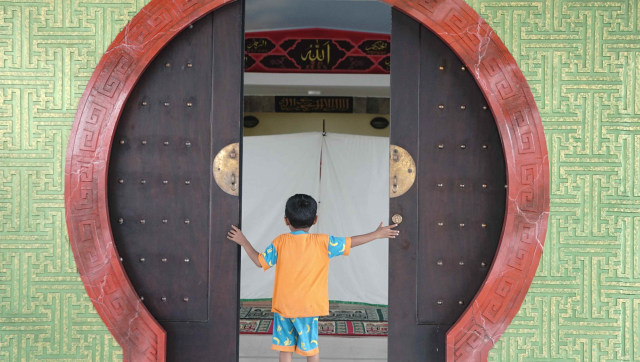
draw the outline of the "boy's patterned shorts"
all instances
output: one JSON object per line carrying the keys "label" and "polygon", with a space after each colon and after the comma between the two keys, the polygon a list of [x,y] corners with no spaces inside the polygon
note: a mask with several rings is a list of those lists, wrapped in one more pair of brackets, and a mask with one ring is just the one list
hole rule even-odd
{"label": "boy's patterned shorts", "polygon": [[272,349],[287,352],[295,352],[304,356],[313,356],[319,352],[318,345],[318,317],[288,318],[281,317],[278,313],[274,313],[274,317],[272,345]]}

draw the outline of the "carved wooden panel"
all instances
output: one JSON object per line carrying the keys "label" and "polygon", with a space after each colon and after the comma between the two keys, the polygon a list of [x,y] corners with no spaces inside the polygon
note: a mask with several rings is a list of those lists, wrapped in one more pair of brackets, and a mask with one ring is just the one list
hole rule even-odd
{"label": "carved wooden panel", "polygon": [[[220,231],[221,235],[213,235],[214,245],[229,249],[210,248],[205,265],[225,283],[208,290],[213,297],[207,304],[207,317],[219,330],[232,338],[216,344],[216,330],[203,328],[201,323],[184,323],[164,322],[162,327],[148,311],[127,277],[114,243],[107,201],[107,170],[114,133],[125,104],[144,70],[159,52],[175,35],[206,14],[230,1],[213,1],[205,3],[182,1],[152,1],[134,18],[118,36],[100,61],[81,99],[69,142],[65,175],[65,203],[71,246],[85,287],[98,312],[123,349],[125,360],[141,361],[145,360],[162,361],[168,359],[187,358],[202,359],[208,351],[201,346],[213,345],[217,355],[226,360],[237,359],[237,287],[238,257],[237,249],[228,243],[218,243],[223,239],[231,217],[238,214],[238,198],[224,194],[214,199],[217,210],[223,209],[222,217],[206,219],[210,229]],[[234,68],[212,69],[214,81],[213,117],[205,121],[215,124],[215,138],[211,138],[205,152],[238,140],[240,135],[241,106],[242,8],[240,4],[215,11],[212,32],[219,34],[212,50],[219,64],[233,64]],[[171,353],[184,348],[192,351],[191,357],[184,355],[177,356]],[[181,341],[173,337],[177,332],[184,337]]]}
{"label": "carved wooden panel", "polygon": [[501,142],[494,119],[481,92],[470,73],[453,52],[434,34],[420,26],[419,42],[416,52],[420,54],[418,153],[421,157],[418,166],[418,196],[412,202],[418,202],[417,263],[417,319],[420,324],[452,325],[464,311],[486,277],[497,248],[504,219],[506,192],[506,174]]}
{"label": "carved wooden panel", "polygon": [[207,321],[209,297],[209,221],[211,214],[208,201],[211,184],[211,126],[213,13],[183,31],[164,48],[146,70],[127,101],[117,128],[109,163],[108,182],[109,212],[115,243],[127,274],[140,298],[155,318],[160,321]]}
{"label": "carved wooden panel", "polygon": [[[456,0],[386,1],[433,32],[450,47],[477,82],[495,119],[504,152],[508,185],[506,197],[504,220],[495,257],[485,280],[473,300],[469,301],[463,314],[450,329],[437,327],[424,331],[424,339],[446,339],[446,361],[475,361],[486,360],[489,350],[504,331],[521,305],[539,262],[546,232],[549,203],[549,175],[546,145],[539,115],[529,88],[522,74],[506,48],[488,25],[464,2]],[[395,109],[419,109],[418,93],[410,91],[418,88],[419,62],[411,61],[399,62],[398,57],[416,60],[414,53],[399,49],[398,56],[395,49],[403,47],[395,41],[392,33],[392,54],[396,66],[409,68],[414,76],[395,80],[406,85],[406,98],[392,97],[392,115]],[[415,247],[416,240],[409,240],[411,233],[401,233],[402,237],[390,246],[390,263],[415,263],[415,260],[402,258],[403,253],[399,251]],[[393,319],[402,317],[406,310],[393,307],[390,293],[390,340],[399,336],[406,325],[393,326]],[[390,213],[417,215],[418,207],[403,208],[398,198],[391,201]],[[390,269],[390,285],[409,276],[401,271]],[[396,125],[400,124],[406,132],[418,133],[417,124],[407,125],[396,117],[392,117]],[[393,139],[395,133],[392,129],[392,142],[413,152],[416,150]],[[410,119],[418,117],[418,113],[407,110],[405,115]],[[416,227],[410,223],[403,223],[400,229]],[[402,31],[419,32],[415,25]],[[410,342],[420,347],[419,338]],[[429,356],[422,346],[422,354]],[[433,88],[438,84],[424,85]],[[392,88],[394,81],[392,68]],[[393,348],[390,342],[390,355]]]}

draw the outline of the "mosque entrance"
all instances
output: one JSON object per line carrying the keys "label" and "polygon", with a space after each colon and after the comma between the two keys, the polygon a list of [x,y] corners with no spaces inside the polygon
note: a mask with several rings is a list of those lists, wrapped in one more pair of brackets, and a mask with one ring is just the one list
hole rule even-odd
{"label": "mosque entrance", "polygon": [[[238,356],[238,311],[240,299],[240,250],[225,237],[230,225],[241,222],[243,62],[242,58],[244,2],[215,2],[218,7],[152,0],[140,23],[134,20],[109,50],[84,94],[69,145],[66,190],[68,231],[79,271],[94,305],[123,348],[126,360],[236,360]],[[488,65],[475,69],[487,53],[485,48],[477,60],[457,57],[465,48],[448,38],[450,33],[435,34],[425,27],[438,12],[451,29],[467,20],[463,5],[441,6],[439,0],[398,2],[391,12],[390,151],[387,155],[390,166],[388,222],[398,223],[401,237],[388,243],[389,312],[388,361],[482,359],[520,305],[537,264],[541,226],[534,223],[547,207],[544,139],[535,128],[539,119],[526,91],[502,68],[510,59],[492,58]],[[166,39],[147,49],[159,36],[184,27],[172,40]],[[471,74],[488,74],[480,87]],[[483,283],[493,283],[483,299],[477,299],[477,292],[488,289]],[[412,182],[399,194],[407,173]],[[468,33],[459,33],[460,42],[468,41]],[[507,182],[507,163],[514,171]],[[512,250],[499,258],[499,248]],[[507,197],[512,184],[519,188]]]}
{"label": "mosque entrance", "polygon": [[[254,138],[240,142],[238,122],[229,121],[238,111],[239,88],[230,87],[241,79],[218,74],[233,57],[216,57],[239,46],[230,42],[229,29],[237,28],[241,7],[237,2],[213,13],[186,29],[162,51],[144,74],[127,103],[117,129],[109,167],[109,204],[114,235],[124,266],[143,303],[167,331],[167,358],[178,359],[192,353],[194,360],[211,353],[233,357],[237,343],[238,267],[237,249],[223,237],[227,225],[239,223],[239,196],[251,195],[252,200],[260,200],[260,217],[245,224],[248,232],[265,219],[279,226],[282,200],[264,201],[264,195],[276,195],[292,179],[297,186],[305,176],[323,173],[321,166],[355,152],[332,156],[331,149],[314,161],[297,160],[308,146],[312,148],[316,138],[299,135],[291,140],[279,140],[278,155],[294,154],[296,161],[279,161],[246,179],[238,167],[240,159],[254,167],[270,163],[267,159],[256,164],[250,152]],[[391,156],[380,155],[380,162],[398,162],[398,157],[416,158],[415,169],[399,170],[391,179],[373,170],[361,170],[365,180],[376,176],[391,199],[389,209],[399,225],[403,236],[389,243],[390,258],[389,323],[389,357],[395,361],[413,355],[445,360],[445,334],[469,304],[484,279],[496,250],[504,214],[505,192],[504,158],[495,122],[478,87],[462,63],[440,39],[413,20],[394,9],[392,17],[392,55],[394,60],[391,87]],[[320,190],[320,228],[334,217],[342,221],[350,219],[346,210],[359,210],[349,202],[357,196],[350,193],[341,196],[340,208],[328,206],[336,190]],[[397,196],[397,184],[412,173],[417,179]],[[241,194],[240,184],[253,185],[258,180],[257,193]],[[287,177],[287,169],[309,164],[309,169]],[[248,200],[243,200],[245,218],[254,211]],[[344,289],[353,289],[368,282],[367,277]],[[268,219],[266,208],[277,209],[276,216]],[[324,180],[330,177],[333,165],[324,169]],[[257,150],[257,154],[270,154],[270,148]],[[403,148],[409,153],[402,157],[396,153]],[[267,177],[280,165],[285,168]],[[271,187],[266,179],[278,180]],[[211,167],[210,155],[216,155]]]}
{"label": "mosque entrance", "polygon": [[[394,9],[392,16],[391,155],[386,130],[379,148],[375,139],[365,155],[378,154],[378,161],[365,165],[366,159],[355,158],[356,146],[336,151],[344,143],[366,147],[368,138],[338,139],[333,127],[354,121],[337,121],[328,114],[316,126],[316,132],[278,136],[272,145],[268,136],[239,139],[239,123],[229,121],[238,111],[238,77],[219,80],[225,57],[215,58],[239,45],[229,42],[228,30],[239,25],[240,4],[232,4],[203,18],[178,35],[150,65],[129,98],[117,129],[109,167],[109,205],[116,246],[133,285],[143,302],[168,333],[167,350],[169,360],[190,353],[197,359],[210,353],[234,355],[237,337],[238,276],[244,273],[243,286],[250,299],[270,297],[271,288],[252,281],[270,279],[250,263],[238,273],[237,249],[223,238],[227,225],[240,223],[261,251],[279,231],[286,232],[282,219],[282,204],[291,193],[309,193],[320,200],[318,232],[353,234],[368,233],[367,225],[355,229],[347,227],[364,222],[353,215],[369,214],[370,229],[380,221],[398,223],[403,236],[386,244],[378,242],[354,252],[350,260],[332,262],[331,299],[353,302],[356,297],[339,291],[359,291],[362,296],[375,289],[386,296],[387,256],[389,261],[389,357],[395,361],[413,355],[445,360],[445,334],[472,300],[490,267],[502,227],[505,199],[505,168],[499,134],[484,97],[463,64],[441,40],[412,19]],[[400,163],[413,155],[415,162],[389,177],[385,163]],[[296,119],[286,129],[300,129],[304,113],[294,113]],[[359,271],[364,274],[350,284],[333,275],[355,276]],[[410,176],[417,179],[398,192],[398,185]],[[360,299],[373,304],[388,304],[384,296],[378,300]],[[340,159],[355,159],[340,172]],[[355,170],[352,182],[344,181],[350,170]],[[276,113],[284,124],[287,113]],[[264,122],[253,130],[270,127]],[[365,271],[373,263],[376,270]]]}

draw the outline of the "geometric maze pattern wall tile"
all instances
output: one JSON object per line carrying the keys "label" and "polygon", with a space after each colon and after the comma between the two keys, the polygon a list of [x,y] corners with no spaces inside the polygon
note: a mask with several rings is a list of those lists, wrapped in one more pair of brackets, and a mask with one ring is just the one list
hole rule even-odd
{"label": "geometric maze pattern wall tile", "polygon": [[122,359],[121,350],[94,309],[80,280],[70,248],[66,229],[64,203],[64,163],[66,146],[79,99],[99,59],[120,30],[146,2],[133,0],[109,2],[70,2],[62,0],[46,0],[37,2],[0,1],[0,361],[80,360],[85,361],[113,361]]}
{"label": "geometric maze pattern wall tile", "polygon": [[[470,5],[489,23],[512,53],[528,81],[542,117],[549,153],[551,188],[551,211],[543,256],[537,274],[518,315],[490,353],[489,361],[640,361],[640,109],[640,9],[636,0],[598,1],[585,2],[564,0],[516,1],[467,0]],[[0,360],[19,361],[62,359],[108,361],[121,359],[121,351],[93,308],[80,281],[71,255],[64,219],[63,182],[65,150],[77,103],[98,61],[116,34],[148,1],[116,0],[107,3],[48,0],[28,3],[17,1],[0,1]]]}
{"label": "geometric maze pattern wall tile", "polygon": [[551,199],[548,232],[541,264],[522,307],[510,326],[490,353],[489,361],[640,361],[640,11],[638,1],[587,2],[573,1],[535,1],[521,2],[480,0],[469,2],[495,30],[514,56],[530,85],[543,121],[550,159]]}

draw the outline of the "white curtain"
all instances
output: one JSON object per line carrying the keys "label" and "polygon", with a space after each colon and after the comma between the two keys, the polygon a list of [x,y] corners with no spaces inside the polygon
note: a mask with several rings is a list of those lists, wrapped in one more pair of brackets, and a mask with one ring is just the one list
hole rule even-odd
{"label": "white curtain", "polygon": [[[388,223],[388,154],[389,146],[387,138],[336,134],[305,133],[288,135],[245,137],[243,151],[242,220],[243,230],[258,251],[262,251],[276,235],[289,231],[283,221],[285,201],[294,193],[307,193],[319,201],[318,222],[310,231],[338,236],[353,236],[373,231],[381,222]],[[388,264],[388,243],[384,240],[378,240],[364,246],[353,249],[350,256],[333,258],[331,262],[329,280],[329,298],[333,300],[379,304],[387,304]],[[241,299],[271,298],[274,272],[261,272],[243,253],[241,275]]]}
{"label": "white curtain", "polygon": [[[388,221],[389,187],[389,138],[338,134],[329,134],[324,138],[322,153],[322,178],[320,186],[320,198],[318,232],[341,236],[359,235],[372,231],[382,222],[386,225]],[[329,298],[333,300],[379,304],[387,304],[388,274],[388,242],[384,240],[378,240],[353,249],[348,257],[339,257],[332,259],[329,271]]]}
{"label": "white curtain", "polygon": [[[290,231],[284,222],[284,212],[286,200],[295,193],[305,193],[317,199],[319,195],[320,159],[322,135],[317,133],[302,133],[302,134],[246,137],[243,139],[242,192],[242,231],[259,252],[263,251],[276,236]],[[243,250],[241,260],[241,299],[271,298],[274,278],[274,270],[263,272],[261,268],[257,268]]]}

